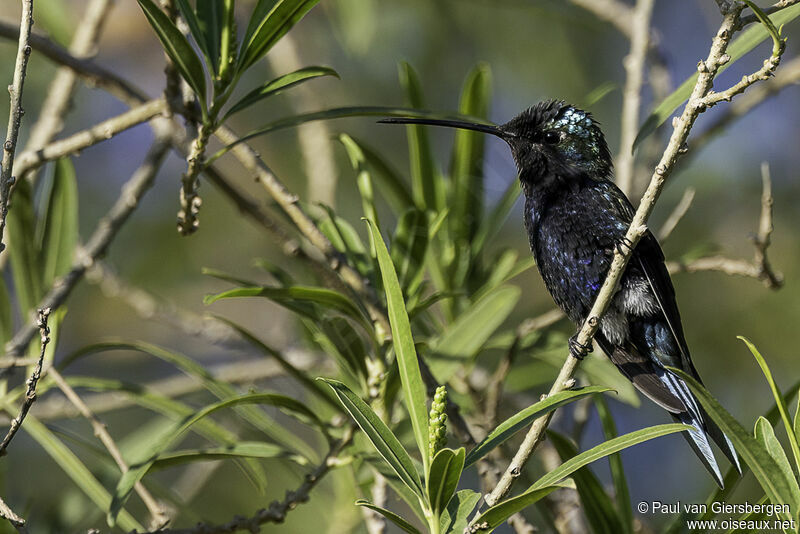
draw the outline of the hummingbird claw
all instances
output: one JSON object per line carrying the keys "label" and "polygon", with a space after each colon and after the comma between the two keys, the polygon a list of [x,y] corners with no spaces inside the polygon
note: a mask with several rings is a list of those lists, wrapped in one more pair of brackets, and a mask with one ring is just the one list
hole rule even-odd
{"label": "hummingbird claw", "polygon": [[587,354],[593,351],[593,347],[591,341],[586,344],[581,344],[578,340],[578,333],[570,337],[568,343],[571,355],[579,360],[583,360]]}

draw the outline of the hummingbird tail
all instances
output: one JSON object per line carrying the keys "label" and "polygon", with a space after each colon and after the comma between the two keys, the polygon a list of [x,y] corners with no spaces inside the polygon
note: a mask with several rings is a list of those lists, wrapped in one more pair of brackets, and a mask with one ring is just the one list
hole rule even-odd
{"label": "hummingbird tail", "polygon": [[683,380],[668,370],[659,370],[659,378],[675,396],[683,402],[687,410],[671,414],[675,420],[691,426],[684,435],[694,451],[720,488],[724,487],[723,478],[709,442],[709,436],[715,441],[723,453],[737,469],[741,474],[741,469],[737,455],[729,439],[710,418],[702,408]]}

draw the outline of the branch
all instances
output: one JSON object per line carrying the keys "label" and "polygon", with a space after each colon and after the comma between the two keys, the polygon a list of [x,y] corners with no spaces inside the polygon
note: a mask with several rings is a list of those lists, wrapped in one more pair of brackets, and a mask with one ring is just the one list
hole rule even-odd
{"label": "branch", "polygon": [[22,107],[22,96],[28,61],[31,53],[30,38],[33,21],[33,0],[22,0],[22,12],[19,32],[18,47],[12,83],[8,88],[10,95],[9,120],[5,141],[2,148],[2,159],[0,163],[0,252],[4,251],[3,235],[7,217],[10,189],[14,182],[13,171],[13,165],[19,131],[24,111]]}
{"label": "branch", "polygon": [[[169,146],[168,142],[159,138],[152,145],[142,164],[123,187],[120,196],[104,217],[100,219],[86,246],[76,250],[76,258],[69,272],[55,281],[52,287],[42,300],[40,306],[42,308],[56,309],[63,304],[75,286],[96,260],[104,255],[109,245],[121,227],[138,205],[141,198],[150,187],[167,153]],[[36,327],[29,323],[18,330],[14,336],[6,345],[6,355],[13,357],[22,355],[36,331]]]}
{"label": "branch", "polygon": [[52,310],[48,308],[38,310],[38,315],[36,326],[40,330],[41,343],[40,355],[36,365],[30,377],[27,381],[27,387],[24,400],[18,416],[11,421],[9,429],[5,437],[0,444],[0,456],[7,454],[6,450],[11,441],[21,426],[30,408],[36,399],[36,388],[41,375],[46,348],[50,340],[49,335],[50,331],[47,325],[48,316]]}
{"label": "branch", "polygon": [[[47,95],[42,105],[38,118],[31,128],[30,135],[25,147],[25,151],[34,151],[40,149],[49,143],[63,128],[63,117],[68,111],[76,83],[77,76],[75,72],[69,68],[61,67],[56,73],[49,87]],[[81,21],[76,24],[75,30],[69,50],[72,55],[78,57],[86,57],[94,52],[103,26],[111,6],[111,0],[92,0],[87,7]],[[22,172],[18,172],[19,177],[27,176]]]}
{"label": "branch", "polygon": [[[548,395],[552,395],[574,385],[572,377],[580,360],[585,354],[594,335],[600,326],[600,321],[617,289],[627,264],[631,257],[635,246],[647,230],[646,223],[660,194],[666,179],[672,171],[678,158],[686,151],[682,149],[694,123],[700,114],[715,102],[708,96],[719,67],[727,61],[725,52],[737,25],[742,6],[738,5],[726,13],[711,46],[708,57],[698,65],[699,75],[689,99],[680,117],[673,122],[673,133],[645,192],[625,237],[630,246],[616,251],[606,278],[584,323],[576,337],[578,346],[587,347],[570,354],[561,369]],[[535,448],[542,438],[550,419],[549,415],[536,420],[497,486],[484,500],[491,507],[509,493],[515,478],[519,476]]]}
{"label": "branch", "polygon": [[0,500],[0,517],[2,517],[9,521],[14,528],[21,534],[27,534],[27,530],[25,526],[25,520],[19,516],[1,499]]}
{"label": "branch", "polygon": [[683,196],[662,226],[658,233],[658,240],[661,242],[665,241],[671,234],[677,225],[687,212],[691,205],[695,196],[696,190],[692,187],[688,187],[684,192]]}
{"label": "branch", "polygon": [[250,518],[238,516],[226,523],[215,525],[204,523],[199,523],[194,527],[182,529],[165,528],[142,534],[217,534],[230,533],[242,530],[250,532],[260,532],[262,524],[269,523],[281,523],[285,520],[287,513],[294,509],[300,504],[308,501],[311,490],[339,463],[338,455],[352,442],[354,428],[351,426],[346,429],[344,436],[339,440],[333,443],[325,457],[311,472],[305,475],[303,483],[296,489],[292,491],[287,491],[282,501],[275,500],[266,508],[260,510]]}
{"label": "branch", "polygon": [[[129,470],[129,466],[125,462],[121,452],[110,435],[105,424],[99,420],[86,404],[55,368],[51,367],[47,372],[48,376],[52,379],[70,402],[77,408],[81,415],[89,421],[94,431],[95,436],[99,438],[123,474]],[[169,519],[165,514],[162,507],[145,487],[140,480],[133,487],[144,503],[151,515],[153,524],[157,526],[165,526]]]}
{"label": "branch", "polygon": [[767,288],[778,289],[783,286],[783,275],[772,268],[767,256],[767,250],[771,243],[771,236],[773,229],[773,202],[769,169],[766,163],[762,163],[761,171],[762,179],[761,213],[759,221],[759,229],[757,234],[752,240],[755,247],[755,253],[752,261],[716,256],[701,258],[687,263],[681,262],[668,262],[667,267],[671,273],[683,272],[718,271],[726,274],[749,277],[762,281]]}
{"label": "branch", "polygon": [[20,176],[36,169],[47,162],[76,153],[107,140],[131,128],[164,114],[168,110],[164,99],[155,99],[107,120],[36,150],[24,151],[17,159],[17,169]]}
{"label": "branch", "polygon": [[630,195],[633,189],[634,167],[634,158],[632,149],[639,125],[642,86],[644,77],[645,63],[648,47],[650,22],[654,0],[638,0],[633,11],[630,39],[631,43],[630,53],[623,61],[626,73],[626,80],[623,95],[623,105],[621,121],[620,150],[616,163],[616,181],[622,191]]}

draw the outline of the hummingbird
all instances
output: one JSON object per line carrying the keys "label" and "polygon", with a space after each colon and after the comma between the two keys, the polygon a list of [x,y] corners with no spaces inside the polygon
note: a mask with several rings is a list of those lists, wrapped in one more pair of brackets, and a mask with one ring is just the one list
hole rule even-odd
{"label": "hummingbird", "polygon": [[[411,117],[383,118],[382,123],[434,125],[478,131],[499,137],[509,145],[524,195],[524,224],[533,256],[546,288],[556,303],[579,329],[586,319],[613,260],[614,250],[631,244],[624,238],[636,211],[628,199],[614,183],[612,158],[598,122],[587,112],[558,99],[538,103],[501,125],[454,120]],[[667,411],[675,420],[692,427],[683,433],[692,448],[718,485],[723,487],[723,478],[709,442],[710,437],[741,474],[739,459],[730,440],[710,418],[683,380],[666,367],[679,368],[702,383],[690,356],[683,330],[674,290],[660,245],[649,229],[633,250],[631,259],[594,339],[618,369],[640,392]],[[570,352],[579,359],[592,348],[579,346],[576,335],[570,338]]]}

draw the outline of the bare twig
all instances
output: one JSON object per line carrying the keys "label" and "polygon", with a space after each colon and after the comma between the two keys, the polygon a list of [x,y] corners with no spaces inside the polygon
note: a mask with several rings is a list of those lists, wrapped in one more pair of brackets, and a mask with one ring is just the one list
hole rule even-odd
{"label": "bare twig", "polygon": [[6,450],[11,441],[21,426],[28,412],[33,404],[36,400],[36,388],[41,375],[46,348],[50,340],[49,335],[50,331],[47,325],[47,321],[51,310],[48,308],[38,309],[38,315],[36,326],[40,330],[41,343],[40,355],[36,365],[31,375],[27,381],[27,387],[22,406],[18,415],[11,421],[9,429],[5,437],[0,444],[0,456],[4,456],[7,452]]}
{"label": "bare twig", "polygon": [[535,331],[549,327],[565,317],[565,315],[563,311],[557,308],[554,308],[546,312],[545,312],[540,315],[526,320],[521,323],[517,330],[517,337],[520,339]]}
{"label": "bare twig", "polygon": [[[121,227],[135,209],[144,193],[149,189],[168,151],[169,143],[159,138],[152,145],[142,164],[123,187],[120,196],[104,217],[98,223],[86,246],[76,251],[76,259],[68,273],[55,281],[52,287],[41,301],[40,308],[50,308],[54,310],[63,304],[72,290],[95,261],[102,256]],[[37,328],[30,323],[20,328],[6,346],[6,354],[12,357],[21,355],[35,334]]]}
{"label": "bare twig", "polygon": [[190,151],[187,157],[187,170],[181,177],[180,208],[177,225],[179,233],[184,236],[194,233],[199,226],[198,215],[202,200],[198,194],[200,172],[202,171],[205,152],[212,129],[207,124],[201,124],[198,130],[197,136],[192,143]]}
{"label": "bare twig", "polygon": [[0,163],[0,253],[5,248],[3,237],[6,221],[11,187],[14,181],[13,172],[14,159],[19,131],[24,111],[22,107],[22,96],[28,61],[31,53],[30,38],[33,21],[33,0],[22,0],[22,13],[19,31],[18,46],[12,83],[9,87],[10,101],[8,127],[2,150],[2,159]]}
{"label": "bare twig", "polygon": [[[563,488],[555,491],[546,497],[545,503],[552,515],[555,528],[559,534],[588,534],[589,530],[583,515],[580,499],[576,490],[572,488]],[[545,442],[540,450],[541,459],[544,469],[549,472],[557,468],[562,462],[559,454],[551,444]]]}
{"label": "bare twig", "polygon": [[626,79],[623,95],[623,105],[621,121],[620,151],[616,161],[616,180],[621,190],[627,194],[632,194],[634,173],[634,160],[632,148],[639,126],[639,116],[641,104],[641,96],[650,31],[650,22],[654,0],[638,0],[634,9],[631,21],[632,25],[630,37],[631,44],[630,53],[623,61],[626,73]]}
{"label": "bare twig", "polygon": [[[724,15],[722,23],[712,42],[708,57],[698,65],[699,75],[689,99],[680,117],[673,122],[673,133],[659,163],[651,177],[650,183],[634,216],[624,240],[631,246],[616,251],[609,271],[591,310],[577,335],[578,346],[588,347],[614,294],[635,246],[647,230],[646,223],[660,194],[666,179],[672,171],[678,158],[685,152],[682,148],[694,123],[700,114],[713,104],[720,101],[714,94],[709,94],[715,77],[720,66],[729,60],[725,52],[737,25],[742,6],[737,4]],[[485,500],[489,506],[496,504],[509,492],[514,480],[518,477],[542,437],[550,419],[549,415],[536,420],[498,484]],[[548,395],[564,390],[574,382],[571,378],[584,354],[569,355],[562,367]],[[773,56],[764,63],[777,64],[782,48],[773,49]]]}
{"label": "bare twig", "polygon": [[[77,80],[77,76],[74,71],[66,67],[60,67],[56,73],[49,87],[47,95],[42,105],[38,118],[31,128],[30,136],[25,147],[26,152],[39,150],[49,143],[63,128],[63,117],[67,113]],[[75,25],[75,30],[69,50],[74,57],[86,57],[93,54],[112,3],[110,0],[92,0],[88,5],[80,22]],[[25,173],[19,172],[19,177],[26,177]]]}
{"label": "bare twig", "polygon": [[354,427],[348,427],[343,437],[339,441],[334,442],[323,460],[309,473],[305,475],[304,480],[298,488],[292,491],[287,491],[282,501],[275,500],[266,508],[260,510],[251,517],[245,517],[237,516],[227,523],[214,525],[205,523],[200,523],[193,527],[182,529],[160,529],[146,534],[219,534],[236,532],[242,530],[250,532],[261,532],[260,526],[267,523],[280,523],[284,521],[287,513],[296,508],[300,504],[308,501],[311,490],[337,465],[339,460],[338,455],[352,442]]}
{"label": "bare twig", "polygon": [[167,108],[164,99],[152,100],[114,117],[36,150],[22,152],[17,159],[17,169],[20,176],[33,170],[50,161],[73,154],[107,140],[130,128],[150,120],[165,113]]}
{"label": "bare twig", "polygon": [[658,233],[658,239],[663,242],[665,240],[669,237],[677,225],[687,212],[691,205],[695,196],[696,190],[692,187],[688,187],[684,192],[682,197],[672,212],[662,226]]}
{"label": "bare twig", "polygon": [[4,518],[9,521],[19,534],[27,534],[26,523],[24,519],[19,516],[0,498],[0,517]]}
{"label": "bare twig", "polygon": [[773,202],[769,169],[766,163],[762,163],[761,171],[762,179],[761,212],[758,233],[752,239],[755,248],[755,252],[753,260],[734,259],[722,256],[713,256],[701,258],[688,262],[668,262],[667,267],[671,273],[682,272],[717,271],[730,275],[750,277],[762,281],[769,289],[779,289],[783,284],[783,275],[772,268],[767,256],[767,250],[771,243],[771,236],[773,228]]}
{"label": "bare twig", "polygon": [[[89,421],[94,431],[95,436],[101,441],[123,474],[127,472],[129,468],[116,444],[110,435],[105,424],[91,411],[87,405],[55,368],[51,367],[47,372],[48,376],[52,379],[70,402],[77,408],[81,415]],[[165,514],[163,508],[146,488],[140,480],[133,487],[144,503],[152,517],[152,523],[156,528],[166,525],[169,519]]]}

